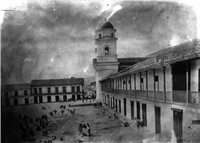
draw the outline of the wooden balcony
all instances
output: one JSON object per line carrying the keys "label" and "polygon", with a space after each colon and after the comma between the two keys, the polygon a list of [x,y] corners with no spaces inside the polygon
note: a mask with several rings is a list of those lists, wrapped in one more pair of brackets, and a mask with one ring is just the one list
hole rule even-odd
{"label": "wooden balcony", "polygon": [[135,90],[130,90],[112,89],[104,89],[101,91],[105,92],[110,93],[121,96],[128,97],[140,98],[142,99],[153,100],[161,102],[174,103],[180,103],[189,104],[200,105],[200,92],[196,92],[190,91],[191,92],[183,91],[159,91]]}

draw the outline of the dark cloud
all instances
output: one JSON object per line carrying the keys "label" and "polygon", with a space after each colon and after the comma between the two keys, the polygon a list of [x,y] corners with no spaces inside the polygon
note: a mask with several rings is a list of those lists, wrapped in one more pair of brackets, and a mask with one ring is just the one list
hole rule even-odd
{"label": "dark cloud", "polygon": [[[96,1],[83,3],[70,1],[52,1],[49,3],[28,3],[27,7],[27,11],[6,12],[1,32],[2,50],[1,48],[2,58],[1,70],[2,72],[2,83],[9,83],[28,82],[32,79],[49,78],[65,78],[71,76],[85,77],[93,75],[94,73],[92,65],[92,60],[95,56],[94,49],[95,49],[94,38],[95,30],[105,17],[107,17],[113,11],[102,11],[103,5]],[[151,2],[121,1],[113,4],[112,7],[118,4],[122,5],[122,9],[116,12],[110,19],[117,31],[118,43],[117,44],[118,57],[123,57],[144,56],[160,49],[166,48],[170,46],[170,42],[174,39],[180,42],[195,38],[196,34],[195,21],[196,23],[195,15],[190,7],[184,6],[178,3],[166,2]]]}

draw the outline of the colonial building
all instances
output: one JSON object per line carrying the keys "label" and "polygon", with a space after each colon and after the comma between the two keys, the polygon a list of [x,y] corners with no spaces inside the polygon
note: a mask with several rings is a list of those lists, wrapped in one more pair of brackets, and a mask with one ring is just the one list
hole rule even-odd
{"label": "colonial building", "polygon": [[29,104],[29,100],[31,100],[30,97],[31,96],[30,89],[30,84],[28,83],[25,83],[21,84],[14,84],[6,85],[2,86],[2,90],[1,88],[2,94],[1,92],[2,98],[1,97],[2,102],[2,106],[18,105],[25,104]]}
{"label": "colonial building", "polygon": [[83,88],[84,80],[83,78],[71,78],[67,79],[58,79],[40,80],[32,80],[31,83],[31,90],[32,94],[34,97],[34,101],[35,103],[40,102],[38,103],[47,102],[51,102],[65,101],[68,99],[77,100],[81,100],[83,92]]}
{"label": "colonial building", "polygon": [[[104,103],[123,115],[133,120],[138,118],[148,129],[156,134],[163,134],[167,137],[171,137],[172,133],[174,132],[178,141],[191,142],[193,138],[186,138],[188,132],[197,136],[195,132],[199,135],[200,126],[195,124],[200,123],[200,40],[194,40],[193,41],[181,44],[171,48],[171,50],[160,53],[155,56],[133,65],[120,71],[102,76],[100,79],[97,74],[97,83],[101,86],[99,89],[101,94],[100,95]],[[105,62],[104,67],[108,66]],[[104,56],[105,58],[107,60],[106,56]],[[97,61],[98,63],[98,56]]]}
{"label": "colonial building", "polygon": [[2,86],[2,105],[5,106],[16,105],[31,104],[36,103],[51,102],[55,102],[71,100],[81,100],[81,99],[83,95],[83,91],[84,79],[82,78],[69,78],[65,79],[58,79],[38,80],[32,80],[30,84],[18,84],[6,85]]}

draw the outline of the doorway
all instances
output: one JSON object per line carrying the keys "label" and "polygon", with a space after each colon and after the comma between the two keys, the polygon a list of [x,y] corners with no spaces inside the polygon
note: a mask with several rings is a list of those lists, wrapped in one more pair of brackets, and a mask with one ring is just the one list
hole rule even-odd
{"label": "doorway", "polygon": [[27,98],[25,98],[25,104],[28,105],[29,103],[29,99]]}
{"label": "doorway", "polygon": [[77,98],[77,100],[81,100],[81,97],[78,93]]}
{"label": "doorway", "polygon": [[118,112],[117,100],[118,99],[115,99],[116,107],[116,112]]}
{"label": "doorway", "polygon": [[34,103],[38,103],[38,100],[36,95],[34,98]]}
{"label": "doorway", "polygon": [[67,95],[63,95],[63,101],[67,101]]}
{"label": "doorway", "polygon": [[174,110],[173,113],[173,117],[174,131],[175,134],[177,139],[177,142],[182,142],[182,136],[183,132],[182,129],[183,115],[183,111],[181,110]]}
{"label": "doorway", "polygon": [[160,107],[155,106],[155,132],[156,134],[160,134],[161,132],[161,112],[160,114],[161,110]]}
{"label": "doorway", "polygon": [[142,116],[144,124],[144,126],[147,126],[147,113],[146,104],[142,104]]}
{"label": "doorway", "polygon": [[115,98],[113,96],[113,108],[115,108]]}
{"label": "doorway", "polygon": [[18,99],[14,99],[14,105],[18,105]]}
{"label": "doorway", "polygon": [[126,98],[123,99],[124,103],[124,115],[125,117],[127,113],[126,112]]}
{"label": "doorway", "polygon": [[41,96],[39,96],[39,102],[42,103],[43,103],[43,97]]}
{"label": "doorway", "polygon": [[59,102],[59,96],[56,96],[56,102]]}
{"label": "doorway", "polygon": [[140,102],[137,102],[137,119],[140,120]]}
{"label": "doorway", "polygon": [[75,95],[73,93],[72,97],[72,101],[76,100],[75,99]]}
{"label": "doorway", "polygon": [[47,96],[47,101],[50,102],[51,102],[51,96]]}
{"label": "doorway", "polygon": [[121,113],[121,100],[119,100],[119,113]]}
{"label": "doorway", "polygon": [[131,119],[134,119],[134,101],[130,101],[131,105]]}

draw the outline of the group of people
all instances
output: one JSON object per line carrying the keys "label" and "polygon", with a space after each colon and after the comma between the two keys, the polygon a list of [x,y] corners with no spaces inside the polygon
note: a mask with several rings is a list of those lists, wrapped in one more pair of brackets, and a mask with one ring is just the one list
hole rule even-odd
{"label": "group of people", "polygon": [[40,128],[45,128],[49,125],[48,118],[46,115],[43,115],[40,117],[35,118],[35,121],[32,121],[34,120],[30,117],[25,115],[25,117],[24,115],[22,119],[21,114],[19,114],[19,127],[21,132],[21,136],[24,141],[27,138],[25,137],[32,136],[34,135],[34,131],[33,128],[36,127],[35,129],[36,131],[40,131],[42,129]]}
{"label": "group of people", "polygon": [[[66,105],[61,105],[60,108],[62,116],[63,115],[65,111],[66,107]],[[50,111],[49,113],[51,116],[56,115],[57,111],[58,110],[52,110],[54,111]],[[53,115],[53,113],[54,113],[54,114]]]}
{"label": "group of people", "polygon": [[94,108],[102,107],[102,102],[98,102],[94,104]]}
{"label": "group of people", "polygon": [[[91,131],[89,123],[85,124],[79,124],[78,131],[79,129],[79,135],[82,136],[91,136]],[[85,133],[83,129],[85,129],[87,132],[87,134]]]}

